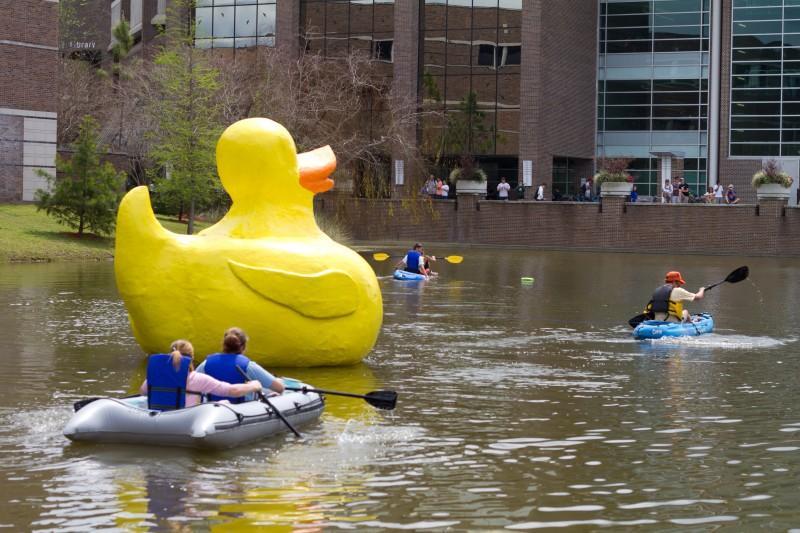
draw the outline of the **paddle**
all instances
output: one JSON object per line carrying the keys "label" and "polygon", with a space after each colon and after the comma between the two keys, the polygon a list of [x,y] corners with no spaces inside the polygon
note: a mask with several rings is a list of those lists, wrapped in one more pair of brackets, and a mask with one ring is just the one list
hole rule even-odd
{"label": "paddle", "polygon": [[397,395],[396,391],[385,390],[373,391],[363,395],[312,388],[304,386],[302,387],[285,387],[287,390],[307,393],[311,392],[321,394],[335,395],[363,399],[371,405],[377,408],[387,410],[392,410],[396,407]]}
{"label": "paddle", "polygon": [[[705,288],[706,291],[710,290],[715,287],[724,283],[737,283],[742,281],[748,277],[749,273],[749,266],[742,266],[733,271],[723,280],[706,287]],[[629,325],[634,328],[642,322],[650,319],[650,313],[644,313],[633,317],[628,321]]]}
{"label": "paddle", "polygon": [[89,404],[97,400],[103,399],[103,397],[91,397],[93,398],[88,398],[74,402],[73,407],[75,412],[77,412],[84,407]]}
{"label": "paddle", "polygon": [[[298,438],[302,438],[301,434],[298,432],[283,414],[282,412],[275,407],[263,393],[260,389],[257,393],[260,400],[271,408],[284,423]],[[244,371],[238,366],[236,366],[237,369],[246,381],[249,381],[250,379]]]}
{"label": "paddle", "polygon": [[722,281],[713,284],[704,288],[707,291],[723,283],[737,283],[742,281],[748,277],[749,273],[749,269],[746,265],[738,268],[732,272]]}
{"label": "paddle", "polygon": [[[446,256],[442,258],[446,261],[453,264],[458,264],[463,261],[463,257],[458,255],[449,255],[451,256]],[[373,253],[372,256],[376,261],[385,261],[391,257],[388,253],[379,252],[377,253]]]}

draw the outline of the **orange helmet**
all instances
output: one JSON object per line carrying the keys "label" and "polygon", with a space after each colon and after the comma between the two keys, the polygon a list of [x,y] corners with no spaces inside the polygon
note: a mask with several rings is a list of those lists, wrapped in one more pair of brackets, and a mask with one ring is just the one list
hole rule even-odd
{"label": "orange helmet", "polygon": [[677,282],[681,285],[686,284],[682,277],[680,272],[676,271],[671,271],[666,274],[665,279],[666,282],[669,283]]}

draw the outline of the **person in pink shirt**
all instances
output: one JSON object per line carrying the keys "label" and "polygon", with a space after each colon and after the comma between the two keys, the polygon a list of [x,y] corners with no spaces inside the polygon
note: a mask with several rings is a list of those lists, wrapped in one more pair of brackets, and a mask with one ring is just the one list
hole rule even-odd
{"label": "person in pink shirt", "polygon": [[[168,364],[164,366],[164,356],[153,355],[148,362],[147,374],[152,382],[158,381],[161,386],[153,387],[145,379],[140,388],[140,394],[148,396],[148,403],[151,409],[165,410],[198,405],[204,396],[211,394],[218,396],[241,397],[253,392],[258,392],[263,388],[259,380],[251,380],[245,383],[233,384],[218,380],[206,374],[195,372],[193,363],[194,351],[192,344],[185,340],[176,340],[171,345]],[[188,370],[184,386],[169,386],[170,381],[181,380],[180,375]],[[169,399],[168,403],[163,399],[165,395]],[[154,400],[154,396],[158,396],[159,400]]]}

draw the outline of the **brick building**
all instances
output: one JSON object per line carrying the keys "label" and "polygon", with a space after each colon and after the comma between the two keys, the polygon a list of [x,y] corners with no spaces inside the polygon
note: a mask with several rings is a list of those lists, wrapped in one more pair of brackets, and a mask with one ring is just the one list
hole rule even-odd
{"label": "brick building", "polygon": [[[733,183],[746,202],[754,198],[749,179],[766,158],[777,158],[795,178],[800,172],[800,6],[785,0],[465,0],[197,0],[195,12],[196,46],[228,50],[234,60],[249,60],[244,50],[255,46],[281,46],[298,53],[319,53],[332,59],[359,49],[373,58],[391,80],[395,93],[447,112],[445,122],[422,122],[409,134],[423,148],[455,131],[453,124],[467,125],[464,137],[447,140],[449,155],[470,151],[489,175],[489,193],[502,175],[513,185],[543,183],[569,197],[593,170],[595,157],[628,157],[641,196],[657,196],[665,178],[683,176],[697,195],[716,182]],[[111,28],[122,18],[129,19],[138,48],[146,50],[166,20],[170,0],[87,0],[95,21],[96,35],[68,40],[79,48],[92,42],[103,54],[110,43]],[[3,61],[24,62],[25,54],[54,53],[48,31],[20,30],[45,23],[31,11],[50,2],[13,2],[12,17],[29,17],[33,25],[1,23],[3,32],[26,31],[32,38],[2,36]],[[3,94],[2,109],[28,109],[17,100],[38,92],[20,89],[21,76],[14,76]],[[391,163],[393,186],[400,195],[409,185],[398,160]],[[40,67],[29,72],[34,79]]]}
{"label": "brick building", "polygon": [[56,136],[58,101],[57,81],[58,67],[58,3],[50,0],[3,0],[0,5],[3,14],[0,18],[0,201],[31,201],[36,190],[47,183],[37,175],[38,168],[55,173]]}

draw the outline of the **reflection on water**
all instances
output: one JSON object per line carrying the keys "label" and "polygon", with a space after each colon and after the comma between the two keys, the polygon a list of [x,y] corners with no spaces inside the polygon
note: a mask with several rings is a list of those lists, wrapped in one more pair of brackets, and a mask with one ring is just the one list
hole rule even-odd
{"label": "reflection on water", "polygon": [[[141,447],[73,445],[60,434],[73,401],[89,396],[126,393],[141,382],[144,356],[132,340],[123,306],[116,295],[111,264],[1,266],[0,329],[11,334],[1,350],[0,449],[1,454],[0,525],[13,530],[82,530],[118,528],[134,531],[248,530],[258,526],[278,531],[415,529],[450,530],[569,528],[755,529],[766,524],[781,531],[797,525],[796,475],[800,461],[800,418],[796,406],[796,379],[800,365],[797,337],[798,265],[792,261],[750,259],[751,279],[735,286],[719,286],[699,304],[715,316],[716,333],[700,337],[640,342],[632,340],[625,320],[639,312],[666,269],[680,268],[691,289],[717,281],[744,261],[718,258],[467,250],[462,265],[437,264],[442,276],[429,282],[405,283],[390,279],[391,265],[376,263],[384,293],[385,323],[378,345],[362,365],[333,369],[272,369],[324,388],[344,391],[399,390],[400,398],[396,412],[376,411],[362,401],[331,397],[321,422],[305,428],[302,442],[285,435],[221,453]],[[522,276],[535,277],[535,284],[521,284]]]}

